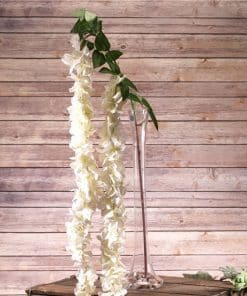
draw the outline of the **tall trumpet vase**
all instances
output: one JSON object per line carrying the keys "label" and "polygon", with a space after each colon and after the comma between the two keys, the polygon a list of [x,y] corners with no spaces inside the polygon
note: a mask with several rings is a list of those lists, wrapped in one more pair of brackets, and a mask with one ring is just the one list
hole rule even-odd
{"label": "tall trumpet vase", "polygon": [[148,230],[147,207],[145,181],[145,154],[146,136],[148,120],[148,112],[144,109],[140,107],[129,111],[129,120],[131,125],[134,156],[134,182],[133,186],[134,202],[134,251],[131,268],[128,274],[128,283],[130,289],[139,289],[143,288],[148,289],[153,289],[161,287],[163,284],[163,280],[158,276],[156,274],[152,265],[150,253],[149,249]]}

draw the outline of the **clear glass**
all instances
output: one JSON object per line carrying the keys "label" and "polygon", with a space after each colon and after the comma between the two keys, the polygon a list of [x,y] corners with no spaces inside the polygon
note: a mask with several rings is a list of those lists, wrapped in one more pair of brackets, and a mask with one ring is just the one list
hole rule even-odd
{"label": "clear glass", "polygon": [[131,268],[128,274],[129,289],[139,289],[143,288],[148,289],[153,289],[161,287],[163,285],[163,281],[160,277],[156,275],[152,265],[151,258],[149,251],[148,231],[147,208],[145,181],[145,156],[146,134],[148,119],[148,113],[145,108],[137,107],[135,108],[137,109],[129,111],[129,117],[131,125],[133,142],[134,156],[134,209],[135,236],[134,241],[134,251]]}

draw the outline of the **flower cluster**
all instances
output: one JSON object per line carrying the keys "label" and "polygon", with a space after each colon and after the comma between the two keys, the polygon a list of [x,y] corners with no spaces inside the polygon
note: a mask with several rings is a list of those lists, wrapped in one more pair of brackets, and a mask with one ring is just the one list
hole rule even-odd
{"label": "flower cluster", "polygon": [[122,296],[128,292],[124,287],[126,283],[125,278],[126,271],[121,259],[120,254],[123,243],[125,221],[126,217],[125,210],[123,203],[123,195],[125,194],[124,179],[124,165],[122,159],[122,153],[124,146],[121,141],[119,132],[120,126],[120,115],[123,103],[121,92],[117,86],[121,78],[118,76],[112,76],[111,80],[105,88],[103,99],[103,106],[106,116],[102,132],[100,148],[102,165],[103,170],[101,175],[101,179],[103,186],[103,194],[100,205],[101,211],[103,218],[103,229],[100,237],[102,254],[101,258],[102,262],[102,276],[101,280],[103,293],[104,296]]}
{"label": "flower cluster", "polygon": [[65,54],[63,58],[63,62],[70,67],[70,76],[74,81],[74,86],[69,90],[75,94],[71,100],[71,106],[67,109],[69,110],[71,126],[70,131],[71,136],[70,147],[74,152],[71,165],[76,178],[76,186],[72,206],[70,210],[72,218],[66,225],[68,240],[68,249],[71,253],[76,265],[79,267],[79,272],[77,275],[78,282],[75,291],[75,295],[80,296],[91,296],[95,290],[95,283],[97,276],[92,263],[92,255],[90,243],[91,241],[90,230],[92,223],[92,217],[97,205],[99,182],[99,177],[97,165],[94,155],[94,149],[91,138],[95,131],[92,124],[93,113],[90,98],[92,87],[92,79],[93,69],[92,60],[87,46],[80,50],[79,36],[73,35],[71,42],[74,49],[73,54]]}
{"label": "flower cluster", "polygon": [[68,248],[76,265],[79,269],[77,276],[77,283],[75,291],[75,296],[91,296],[95,291],[95,282],[98,277],[92,263],[91,239],[90,232],[93,214],[96,208],[100,208],[103,219],[103,228],[100,236],[102,256],[101,255],[102,269],[101,283],[102,287],[102,296],[124,296],[127,292],[124,287],[126,270],[121,261],[120,254],[123,243],[125,221],[126,217],[123,202],[123,196],[125,192],[124,181],[124,167],[121,156],[124,146],[119,137],[120,115],[123,102],[121,93],[117,84],[123,79],[118,76],[113,76],[107,85],[103,97],[103,106],[106,116],[102,131],[100,147],[99,149],[101,158],[102,172],[98,169],[95,157],[95,150],[91,139],[95,131],[92,124],[93,110],[90,99],[92,90],[92,79],[93,69],[91,53],[85,45],[81,50],[79,35],[73,35],[71,41],[74,50],[72,54],[65,54],[62,61],[70,67],[70,77],[74,80],[74,84],[70,91],[74,93],[69,110],[71,126],[70,131],[71,137],[70,146],[74,153],[71,165],[76,178],[76,187],[70,212],[72,219],[66,225],[68,240]]}

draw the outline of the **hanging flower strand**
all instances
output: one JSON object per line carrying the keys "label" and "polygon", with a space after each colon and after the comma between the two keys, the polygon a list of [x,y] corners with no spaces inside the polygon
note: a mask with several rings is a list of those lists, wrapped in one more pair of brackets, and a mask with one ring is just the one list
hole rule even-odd
{"label": "hanging flower strand", "polygon": [[127,293],[126,287],[126,269],[123,264],[120,256],[124,240],[125,221],[126,219],[125,208],[123,202],[123,197],[125,193],[124,178],[124,165],[122,159],[122,152],[124,148],[120,138],[120,115],[123,104],[124,104],[120,90],[116,91],[117,85],[121,79],[119,76],[113,76],[105,88],[103,99],[103,106],[106,116],[103,127],[100,146],[101,150],[102,165],[103,171],[101,176],[101,180],[103,184],[103,194],[100,205],[103,219],[103,228],[100,239],[101,241],[102,278],[101,276],[102,292],[102,296],[122,296]]}
{"label": "hanging flower strand", "polygon": [[[121,158],[123,147],[119,137],[119,113],[124,102],[130,101],[132,110],[136,104],[140,104],[147,110],[154,125],[158,130],[158,123],[151,106],[146,99],[138,94],[135,84],[122,73],[116,60],[123,54],[117,50],[111,50],[110,42],[102,31],[102,21],[94,14],[83,9],[74,14],[78,18],[70,33],[75,33],[76,42],[74,41],[75,52],[71,55],[65,55],[64,62],[70,66],[70,73],[75,82],[73,89],[74,93],[70,110],[71,130],[72,137],[70,146],[75,152],[75,158],[72,164],[76,177],[77,187],[72,207],[72,221],[67,224],[67,231],[69,239],[69,248],[80,269],[77,277],[78,283],[75,292],[75,296],[90,296],[95,289],[95,281],[97,277],[92,265],[92,254],[89,246],[91,238],[89,232],[93,213],[97,206],[101,208],[104,222],[104,227],[100,236],[102,253],[102,280],[103,296],[122,296],[126,294],[124,277],[125,269],[120,258],[120,252],[123,238],[125,219],[125,211],[122,201],[122,197],[125,191],[123,182],[124,174],[124,168]],[[97,166],[93,154],[94,150],[90,139],[94,131],[91,121],[92,117],[92,107],[90,103],[92,69],[100,67],[99,72],[113,75],[106,89],[104,95],[104,110],[106,114],[106,121],[103,128],[103,134],[101,138],[102,160],[103,171],[99,179]],[[101,200],[99,204],[97,198],[101,193]]]}
{"label": "hanging flower strand", "polygon": [[77,283],[75,291],[75,296],[91,296],[95,290],[95,283],[97,276],[92,264],[92,255],[90,243],[91,239],[90,232],[92,216],[96,208],[98,194],[97,190],[98,186],[98,171],[94,155],[94,150],[93,145],[90,139],[94,132],[91,120],[93,115],[90,99],[92,88],[92,76],[93,70],[92,61],[89,50],[86,46],[80,49],[79,35],[73,35],[71,41],[72,45],[75,49],[72,54],[65,54],[63,58],[63,62],[70,67],[70,76],[74,81],[74,86],[69,90],[75,94],[71,100],[71,106],[67,109],[69,110],[71,127],[70,132],[71,136],[70,147],[74,152],[71,165],[75,175],[77,188],[75,189],[71,212],[72,217],[71,221],[66,223],[68,239],[68,249],[72,254],[72,258],[75,262],[75,265],[79,267],[79,271],[77,275]]}

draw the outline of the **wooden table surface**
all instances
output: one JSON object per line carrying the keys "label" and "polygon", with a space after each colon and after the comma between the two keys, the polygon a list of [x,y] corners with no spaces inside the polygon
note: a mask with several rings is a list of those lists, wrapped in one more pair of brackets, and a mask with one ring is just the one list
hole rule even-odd
{"label": "wooden table surface", "polygon": [[[171,277],[164,277],[164,285],[162,288],[154,290],[129,290],[128,296],[146,295],[159,296],[193,296],[197,295],[202,296],[230,296],[231,284],[227,282],[198,280],[185,278]],[[74,296],[73,290],[74,290],[76,282],[75,275],[70,277],[56,282],[34,286],[26,290],[27,295],[38,295],[61,296]],[[94,295],[98,295],[97,293]]]}

